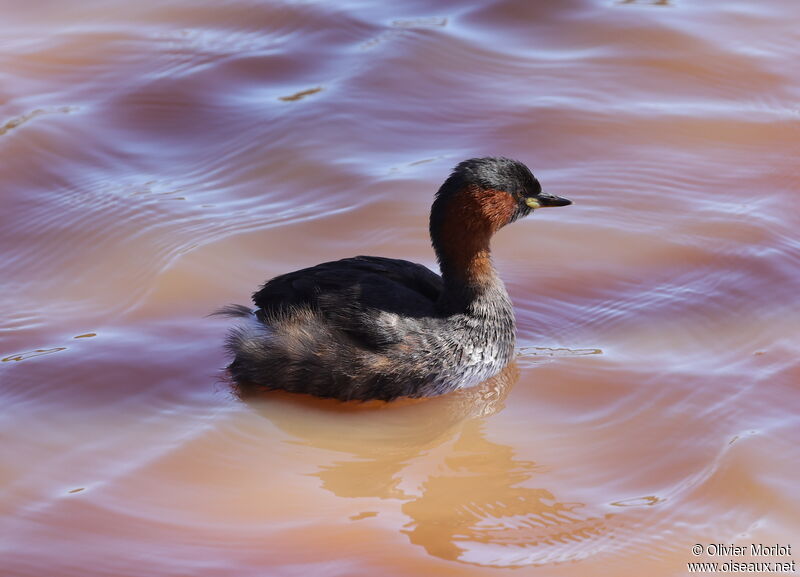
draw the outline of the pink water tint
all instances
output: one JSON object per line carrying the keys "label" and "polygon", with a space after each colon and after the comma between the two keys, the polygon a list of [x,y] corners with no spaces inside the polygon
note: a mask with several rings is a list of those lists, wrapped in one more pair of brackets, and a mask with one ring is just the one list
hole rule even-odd
{"label": "pink water tint", "polygon": [[[85,2],[78,5],[13,2],[4,12],[0,58],[0,168],[3,178],[0,218],[0,401],[0,557],[6,575],[492,575],[513,572],[524,575],[683,575],[688,561],[719,560],[691,555],[694,543],[800,544],[798,381],[800,254],[797,202],[800,123],[796,7],[791,1],[713,3],[573,0],[555,3],[505,2],[318,3],[236,2],[220,5]],[[539,213],[502,231],[494,240],[495,262],[516,304],[520,357],[508,371],[476,390],[422,402],[354,407],[279,394],[241,400],[223,378],[225,321],[204,316],[226,302],[243,302],[268,277],[328,260],[364,253],[404,258],[436,267],[425,230],[432,194],[458,160],[500,153],[528,162],[547,189],[575,200],[572,207]]]}

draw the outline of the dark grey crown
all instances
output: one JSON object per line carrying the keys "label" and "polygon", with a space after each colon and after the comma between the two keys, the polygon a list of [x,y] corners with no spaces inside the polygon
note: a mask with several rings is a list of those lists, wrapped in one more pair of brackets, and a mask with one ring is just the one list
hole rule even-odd
{"label": "dark grey crown", "polygon": [[466,160],[457,165],[442,189],[449,188],[459,189],[465,186],[474,185],[486,189],[503,190],[520,199],[530,196],[535,196],[542,192],[541,185],[526,165],[519,161],[504,157],[485,157]]}

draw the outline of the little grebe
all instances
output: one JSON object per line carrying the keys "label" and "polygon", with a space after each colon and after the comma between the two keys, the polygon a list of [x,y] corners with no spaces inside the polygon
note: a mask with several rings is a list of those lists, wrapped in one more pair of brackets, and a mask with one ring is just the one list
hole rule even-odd
{"label": "little grebe", "polygon": [[470,159],[458,164],[437,193],[430,213],[430,236],[442,273],[441,277],[422,265],[403,260],[380,257],[361,256],[325,263],[270,279],[253,295],[256,311],[241,305],[227,306],[219,313],[248,319],[230,332],[227,345],[234,358],[228,369],[237,382],[343,400],[360,400],[434,396],[480,383],[501,371],[514,356],[515,322],[511,301],[490,260],[490,239],[497,230],[540,207],[569,205],[572,201],[543,192],[539,183],[525,164],[505,157]]}

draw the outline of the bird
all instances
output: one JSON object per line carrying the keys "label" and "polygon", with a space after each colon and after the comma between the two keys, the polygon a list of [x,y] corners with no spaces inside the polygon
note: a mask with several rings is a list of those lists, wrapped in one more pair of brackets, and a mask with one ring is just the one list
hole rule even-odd
{"label": "bird", "polygon": [[433,397],[476,385],[499,373],[513,358],[515,347],[515,317],[511,300],[491,260],[490,240],[498,230],[540,208],[571,205],[571,200],[545,192],[531,170],[522,162],[504,157],[481,157],[460,161],[435,194],[430,213],[429,232],[441,275],[420,264],[400,259],[375,256],[358,256],[324,263],[277,276],[263,284],[251,297],[255,307],[228,305],[214,313],[240,320],[229,332],[225,343],[232,360],[228,366],[229,375],[237,384],[349,401],[392,400],[403,397]]}

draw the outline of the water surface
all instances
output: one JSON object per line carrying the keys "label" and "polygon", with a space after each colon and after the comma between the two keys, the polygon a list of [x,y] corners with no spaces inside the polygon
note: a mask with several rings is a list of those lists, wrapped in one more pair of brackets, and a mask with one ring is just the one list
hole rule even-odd
{"label": "water surface", "polygon": [[[481,575],[625,576],[685,574],[696,543],[793,544],[800,557],[800,416],[800,253],[797,158],[800,154],[799,6],[791,0],[701,2],[636,0],[369,2],[176,2],[5,2],[0,30],[0,288],[0,555],[5,576]],[[240,398],[223,378],[225,320],[204,316],[226,302],[247,302],[250,292],[271,275],[365,252],[435,265],[426,232],[431,196],[454,164],[468,157],[500,154],[519,158],[533,167],[546,189],[576,201],[570,208],[541,212],[502,231],[494,241],[495,258],[517,309],[520,356],[503,374],[474,390],[427,401],[351,406],[282,394]]]}

